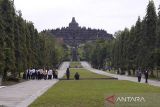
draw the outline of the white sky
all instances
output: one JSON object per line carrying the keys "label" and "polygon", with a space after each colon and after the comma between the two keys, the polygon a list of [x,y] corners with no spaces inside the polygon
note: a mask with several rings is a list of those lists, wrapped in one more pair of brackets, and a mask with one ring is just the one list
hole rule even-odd
{"label": "white sky", "polygon": [[[115,34],[113,33],[119,30],[123,30],[126,27],[131,27],[136,21],[138,17],[139,16],[144,17],[146,12],[146,8],[149,0],[15,0],[15,4],[16,10],[21,10],[24,19],[28,20],[33,22],[38,31],[41,31],[45,29],[52,29],[64,27],[67,27],[68,25],[71,21],[72,17],[75,17],[76,21],[78,22],[80,26],[84,26],[94,28],[104,29],[109,33]],[[160,4],[160,0],[154,0],[156,8],[157,9]]]}

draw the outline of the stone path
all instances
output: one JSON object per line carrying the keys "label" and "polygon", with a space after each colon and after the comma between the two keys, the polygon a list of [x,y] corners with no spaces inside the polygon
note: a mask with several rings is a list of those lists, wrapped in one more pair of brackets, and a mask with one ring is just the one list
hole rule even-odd
{"label": "stone path", "polygon": [[[20,83],[15,85],[9,86],[2,88],[0,88],[0,106],[2,106],[2,105],[6,107],[26,107],[31,104],[34,100],[45,92],[52,86],[58,82],[60,80],[53,79],[55,80],[30,80],[26,82]],[[62,78],[65,73],[66,69],[69,65],[69,62],[64,62],[61,66],[59,70],[58,71],[58,77],[61,78]]]}
{"label": "stone path", "polygon": [[[133,77],[122,75],[113,74],[99,70],[95,69],[92,68],[88,62],[82,61],[81,64],[84,68],[95,73],[96,73],[108,76],[112,77],[117,78],[120,80],[126,80],[134,82],[138,82],[137,77]],[[150,85],[156,86],[160,87],[160,81],[156,80],[150,80],[149,78],[148,83]],[[145,83],[145,79],[143,77],[141,80],[141,83]]]}

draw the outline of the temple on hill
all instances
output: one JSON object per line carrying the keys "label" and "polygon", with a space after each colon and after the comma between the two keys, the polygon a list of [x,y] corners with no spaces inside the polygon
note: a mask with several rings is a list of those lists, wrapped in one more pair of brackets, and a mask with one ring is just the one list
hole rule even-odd
{"label": "temple on hill", "polygon": [[84,27],[80,27],[78,23],[76,21],[74,16],[68,26],[69,27],[62,27],[60,30],[60,28],[49,30],[42,31],[48,33],[54,36],[55,36],[56,39],[60,42],[62,42],[72,47],[71,54],[72,52],[72,56],[71,60],[73,61],[77,61],[79,60],[79,56],[77,50],[77,49],[79,45],[90,41],[94,41],[98,39],[109,40],[113,39],[113,38],[112,34],[107,33],[107,31],[98,29],[93,29]]}
{"label": "temple on hill", "polygon": [[90,41],[94,41],[98,39],[102,39],[107,40],[113,39],[113,38],[112,34],[107,33],[105,30],[95,29],[88,28],[84,27],[80,27],[78,23],[76,21],[74,16],[68,26],[69,27],[62,27],[60,30],[60,28],[49,30],[43,31],[49,33],[56,37],[56,38],[62,42],[63,42],[68,45],[76,47],[77,46],[80,44]]}

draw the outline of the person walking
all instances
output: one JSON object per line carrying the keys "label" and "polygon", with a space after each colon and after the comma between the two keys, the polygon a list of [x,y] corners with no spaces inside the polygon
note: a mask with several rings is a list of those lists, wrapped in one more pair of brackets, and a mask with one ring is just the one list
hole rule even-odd
{"label": "person walking", "polygon": [[55,79],[59,78],[57,77],[57,73],[56,69],[53,69],[53,78]]}
{"label": "person walking", "polygon": [[30,79],[30,70],[28,68],[26,72],[27,72],[27,80]]}
{"label": "person walking", "polygon": [[55,78],[56,72],[55,74],[56,70],[54,68],[53,70],[53,79],[55,79]]}
{"label": "person walking", "polygon": [[69,68],[67,68],[66,73],[67,80],[71,79],[70,78],[70,72]]}
{"label": "person walking", "polygon": [[58,72],[59,71],[55,70],[55,79],[58,79]]}
{"label": "person walking", "polygon": [[137,73],[138,81],[139,82],[141,82],[142,73],[140,69],[139,69]]}
{"label": "person walking", "polygon": [[48,72],[48,79],[52,79],[53,70],[52,72],[51,68]]}
{"label": "person walking", "polygon": [[43,77],[45,81],[47,78],[47,72],[49,71],[45,70],[43,72]]}
{"label": "person walking", "polygon": [[146,70],[144,74],[145,76],[145,83],[148,83],[148,70]]}

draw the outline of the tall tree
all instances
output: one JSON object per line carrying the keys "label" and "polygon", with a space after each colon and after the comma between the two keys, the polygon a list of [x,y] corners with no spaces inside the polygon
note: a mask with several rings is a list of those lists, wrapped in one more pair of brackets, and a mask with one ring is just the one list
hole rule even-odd
{"label": "tall tree", "polygon": [[136,45],[138,43],[134,43],[136,42],[135,31],[135,26],[132,26],[130,32],[129,31],[128,45],[127,44],[128,50],[127,49],[128,53],[127,51],[128,64],[127,62],[128,66],[128,74],[131,75],[130,69],[131,70],[132,68],[134,72],[135,71],[136,65],[135,66],[136,52],[137,54],[136,49],[137,48]]}
{"label": "tall tree", "polygon": [[4,52],[4,46],[5,42],[4,44],[4,38],[5,34],[3,25],[4,21],[3,22],[1,15],[1,11],[0,13],[0,76],[4,75],[3,74],[5,64],[4,66],[4,57],[5,59]]}
{"label": "tall tree", "polygon": [[144,61],[149,63],[144,64],[146,65],[144,66],[148,68],[149,67],[153,68],[154,64],[153,59],[153,54],[155,46],[156,41],[156,37],[157,17],[155,6],[153,0],[152,0],[150,1],[149,2],[149,3],[147,7],[147,12],[145,17],[146,23],[146,34],[144,39],[144,41],[145,39],[144,44],[147,48],[146,52],[145,53],[146,58],[145,59]]}
{"label": "tall tree", "polygon": [[158,15],[157,28],[157,38],[156,36],[157,42],[156,41],[157,45],[157,46],[155,47],[160,48],[160,4],[158,10]]}
{"label": "tall tree", "polygon": [[2,17],[5,23],[4,23],[5,39],[6,54],[6,58],[5,59],[9,62],[4,63],[7,65],[5,65],[4,76],[4,80],[7,74],[7,72],[11,72],[13,76],[17,77],[16,76],[15,68],[15,58],[14,47],[15,49],[14,44],[14,21],[15,11],[13,5],[13,3],[11,1],[7,0],[3,0],[1,3],[1,7]]}
{"label": "tall tree", "polygon": [[20,46],[20,64],[21,62],[20,66],[21,65],[19,73],[26,70],[27,68],[27,53],[28,53],[26,45],[26,35],[27,35],[25,31],[25,21],[23,20],[21,11],[18,11],[18,18],[17,16],[18,20],[17,18],[19,29],[19,34],[20,34],[19,38],[20,42],[19,40]]}
{"label": "tall tree", "polygon": [[17,73],[20,73],[21,69],[23,63],[21,62],[22,56],[21,55],[22,49],[21,51],[20,37],[21,36],[20,31],[19,20],[17,15],[14,20],[15,24],[14,25],[14,36],[15,34],[14,38],[15,50],[15,61],[16,59],[15,64]]}
{"label": "tall tree", "polygon": [[27,54],[26,52],[27,60],[27,67],[28,69],[32,67],[32,60],[31,55],[32,57],[31,43],[31,35],[29,29],[29,22],[28,24],[25,20],[25,25],[24,29],[25,27],[26,40],[26,44]]}
{"label": "tall tree", "polygon": [[[144,41],[143,37],[146,36],[145,33],[146,35],[145,31],[146,33],[145,24],[146,24],[144,20],[142,23],[140,18],[139,16],[135,26],[135,31],[134,44],[135,50],[134,48],[135,58],[134,60],[136,61],[134,62],[136,67],[135,69],[143,67],[142,66],[143,54],[144,54],[143,51],[145,50],[143,42],[144,42],[143,39]],[[143,27],[143,29],[141,28]],[[143,26],[142,25],[143,23]]]}
{"label": "tall tree", "polygon": [[160,69],[160,6],[159,4],[158,12],[158,16],[157,27],[157,31],[156,42],[155,55],[155,59],[156,65],[155,63],[156,67],[156,68]]}

